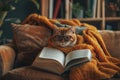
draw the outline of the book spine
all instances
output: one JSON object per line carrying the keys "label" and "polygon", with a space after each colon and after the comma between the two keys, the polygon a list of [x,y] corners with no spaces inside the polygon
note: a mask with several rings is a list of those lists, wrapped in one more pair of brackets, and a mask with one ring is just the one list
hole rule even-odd
{"label": "book spine", "polygon": [[98,0],[97,3],[97,18],[100,18],[100,10],[101,6],[100,8],[101,2],[101,0]]}
{"label": "book spine", "polygon": [[53,18],[53,6],[54,0],[49,0],[49,18]]}
{"label": "book spine", "polygon": [[93,6],[93,18],[96,18],[96,14],[97,4],[97,0],[94,0],[93,3],[94,3]]}
{"label": "book spine", "polygon": [[44,16],[48,17],[49,16],[48,13],[49,12],[48,7],[49,3],[48,5],[49,1],[47,0],[42,0],[41,2],[42,6],[41,7],[42,11],[41,9],[42,16]]}
{"label": "book spine", "polygon": [[57,17],[59,10],[61,2],[61,0],[57,0],[55,7],[53,18],[57,18]]}
{"label": "book spine", "polygon": [[70,6],[70,1],[68,0],[65,1],[65,7],[66,5],[65,10],[65,18],[68,19],[69,19],[70,15],[69,11],[70,13],[69,9],[70,10],[69,4]]}

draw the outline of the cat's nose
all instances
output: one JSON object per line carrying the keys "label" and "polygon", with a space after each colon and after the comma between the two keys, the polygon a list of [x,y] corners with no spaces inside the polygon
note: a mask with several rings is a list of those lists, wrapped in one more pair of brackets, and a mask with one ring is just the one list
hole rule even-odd
{"label": "cat's nose", "polygon": [[63,38],[61,41],[64,42]]}

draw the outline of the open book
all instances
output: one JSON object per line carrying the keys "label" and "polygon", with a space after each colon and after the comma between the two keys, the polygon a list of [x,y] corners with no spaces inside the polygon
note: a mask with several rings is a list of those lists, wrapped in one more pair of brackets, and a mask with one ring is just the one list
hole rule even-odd
{"label": "open book", "polygon": [[[77,66],[80,66],[81,64],[88,62],[91,60],[92,54],[91,54],[91,51],[89,49],[76,50],[69,53],[66,55],[63,52],[57,49],[54,48],[44,47],[40,53],[38,57],[40,59],[38,64],[38,60],[37,60],[37,65],[39,65],[39,67],[42,67],[42,70],[43,68],[48,69],[49,71],[52,71],[55,72],[55,67],[57,70],[60,70],[58,72],[61,72],[60,74],[63,73],[71,69],[72,67],[77,67]],[[58,67],[58,64],[61,65],[60,67]],[[62,69],[59,69],[62,66]],[[49,62],[49,65],[48,65],[48,62]],[[56,65],[57,65],[57,68],[56,68]],[[50,60],[51,62],[49,62]],[[55,66],[54,64],[56,64]],[[50,66],[52,66],[51,68]],[[40,62],[40,61],[42,61]],[[57,62],[57,64],[56,63]],[[53,63],[55,63],[53,64]],[[46,68],[46,67],[48,67]],[[43,66],[44,65],[44,66]],[[42,66],[43,66],[43,67]],[[49,68],[49,69],[48,69]],[[53,68],[53,69],[52,68]]]}

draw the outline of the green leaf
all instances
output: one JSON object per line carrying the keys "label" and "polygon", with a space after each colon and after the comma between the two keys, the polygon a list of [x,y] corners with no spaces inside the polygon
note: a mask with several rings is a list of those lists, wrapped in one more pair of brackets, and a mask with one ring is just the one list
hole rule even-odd
{"label": "green leaf", "polygon": [[10,5],[10,9],[13,10],[17,9],[12,5]]}
{"label": "green leaf", "polygon": [[0,38],[2,36],[3,32],[4,31],[0,30]]}
{"label": "green leaf", "polygon": [[9,19],[5,19],[5,21],[13,23],[21,23],[21,20],[18,18],[7,18]]}
{"label": "green leaf", "polygon": [[31,0],[36,6],[39,11],[40,6],[38,1],[36,0]]}

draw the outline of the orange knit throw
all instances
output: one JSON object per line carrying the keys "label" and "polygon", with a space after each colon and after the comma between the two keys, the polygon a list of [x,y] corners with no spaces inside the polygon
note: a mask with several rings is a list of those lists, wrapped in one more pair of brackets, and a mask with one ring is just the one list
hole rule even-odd
{"label": "orange knit throw", "polygon": [[118,72],[120,72],[120,60],[112,57],[108,52],[102,39],[100,35],[97,31],[98,30],[87,29],[83,31],[83,36],[77,35],[77,44],[75,46],[71,47],[67,47],[63,48],[59,47],[55,47],[53,43],[49,40],[49,45],[53,47],[63,51],[66,54],[74,50],[81,49],[90,49],[92,52],[92,57],[93,55],[91,62],[89,62],[85,64],[80,66],[80,67],[72,69],[70,73],[70,80],[98,80],[107,78],[111,78],[112,76]]}
{"label": "orange knit throw", "polygon": [[[44,24],[48,26],[53,29],[56,26],[52,23],[58,21],[59,22],[63,24],[67,24],[73,26],[83,26],[88,28],[83,31],[83,35],[77,35],[77,44],[75,46],[71,47],[67,47],[63,48],[59,47],[55,47],[53,43],[49,40],[49,46],[52,46],[53,47],[61,50],[66,54],[71,51],[73,50],[82,49],[90,49],[92,53],[92,58],[91,62],[89,62],[76,68],[71,69],[69,76],[69,79],[72,80],[97,80],[109,78],[113,77],[116,73],[120,72],[120,59],[115,58],[111,56],[107,50],[103,40],[101,36],[95,27],[91,25],[84,23],[80,23],[80,21],[76,19],[68,20],[63,19],[59,20],[52,20],[45,18],[47,17],[39,16],[39,18],[37,18],[37,21],[42,22],[42,24]],[[32,17],[35,15],[37,16],[39,15],[34,14]]]}

